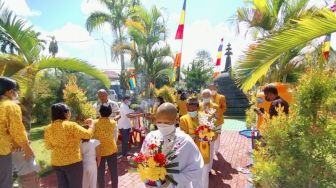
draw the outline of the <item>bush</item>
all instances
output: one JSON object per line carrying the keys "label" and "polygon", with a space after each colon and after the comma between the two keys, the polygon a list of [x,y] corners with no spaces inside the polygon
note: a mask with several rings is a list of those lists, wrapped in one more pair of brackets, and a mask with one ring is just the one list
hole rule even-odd
{"label": "bush", "polygon": [[75,121],[82,122],[86,119],[95,117],[95,110],[92,105],[88,100],[86,96],[86,92],[79,88],[76,82],[76,77],[74,76],[69,76],[68,78],[68,82],[65,87],[63,91],[64,95],[64,100],[67,105],[71,108],[72,116]]}
{"label": "bush", "polygon": [[163,86],[162,88],[155,90],[155,96],[159,96],[163,98],[165,102],[175,103],[176,98],[174,93],[176,93],[176,90],[174,88],[167,86]]}
{"label": "bush", "polygon": [[266,143],[266,147],[261,147],[254,154],[255,164],[253,170],[254,175],[254,180],[263,187],[336,187],[336,133],[335,108],[330,108],[330,102],[335,101],[336,75],[334,71],[311,70],[301,78],[296,89],[295,102],[288,117],[282,114],[278,117],[271,119],[267,118],[261,132]]}

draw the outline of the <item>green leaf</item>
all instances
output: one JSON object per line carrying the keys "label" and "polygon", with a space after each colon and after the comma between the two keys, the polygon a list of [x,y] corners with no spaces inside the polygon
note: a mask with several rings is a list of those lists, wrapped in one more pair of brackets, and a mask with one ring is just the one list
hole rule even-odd
{"label": "green leaf", "polygon": [[176,163],[170,163],[165,166],[168,170],[168,168],[178,167],[179,166],[179,162],[174,162]]}
{"label": "green leaf", "polygon": [[171,169],[166,169],[168,173],[175,174],[179,173],[180,171],[181,170]]}
{"label": "green leaf", "polygon": [[25,68],[26,64],[23,63],[23,59],[18,56],[14,55],[7,55],[3,54],[5,55],[0,55],[0,76],[5,76],[9,77],[13,75],[22,69]]}
{"label": "green leaf", "polygon": [[110,88],[110,82],[108,78],[104,73],[90,65],[86,62],[82,60],[74,58],[61,58],[49,57],[45,57],[40,60],[40,62],[36,65],[39,71],[40,70],[46,69],[50,68],[53,68],[64,69],[79,72],[81,72],[91,76],[99,80],[104,84],[106,88]]}
{"label": "green leaf", "polygon": [[170,182],[176,186],[178,183],[173,179],[174,178],[168,175],[166,175],[166,179]]}

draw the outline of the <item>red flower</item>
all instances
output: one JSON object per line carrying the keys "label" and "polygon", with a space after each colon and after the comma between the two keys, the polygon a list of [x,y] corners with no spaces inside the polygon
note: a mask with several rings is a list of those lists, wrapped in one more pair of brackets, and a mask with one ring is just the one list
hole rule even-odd
{"label": "red flower", "polygon": [[166,158],[165,154],[161,153],[158,153],[154,155],[154,160],[158,163],[159,163],[160,166],[164,166],[166,163]]}
{"label": "red flower", "polygon": [[143,153],[139,153],[138,155],[134,157],[134,161],[137,163],[141,163],[145,161],[146,161],[146,157]]}
{"label": "red flower", "polygon": [[158,146],[155,144],[150,144],[148,147],[149,150],[153,150],[157,148]]}

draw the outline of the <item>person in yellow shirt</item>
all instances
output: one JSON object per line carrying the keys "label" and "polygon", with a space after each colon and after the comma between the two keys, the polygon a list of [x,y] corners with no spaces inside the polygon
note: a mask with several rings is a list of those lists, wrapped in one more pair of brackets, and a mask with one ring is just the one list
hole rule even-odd
{"label": "person in yellow shirt", "polygon": [[118,131],[115,120],[109,119],[113,109],[109,106],[102,105],[99,111],[100,117],[95,123],[94,138],[100,141],[101,145],[100,151],[101,161],[98,168],[98,188],[105,188],[105,172],[106,162],[109,169],[112,182],[112,188],[118,188],[118,182],[117,159],[117,151],[118,151],[116,143]]}
{"label": "person in yellow shirt", "polygon": [[5,77],[0,77],[0,188],[12,188],[12,158],[11,154],[14,144],[23,149],[24,153],[24,157],[26,160],[30,160],[35,156],[30,146],[26,133],[25,128],[22,122],[22,115],[20,107],[14,101],[18,99],[18,84],[13,80],[9,78]]}
{"label": "person in yellow shirt", "polygon": [[185,92],[183,92],[176,102],[178,110],[179,116],[180,117],[181,117],[187,114],[188,113],[187,106],[187,97]]}
{"label": "person in yellow shirt", "polygon": [[90,139],[93,135],[94,125],[91,119],[86,120],[85,123],[90,128],[86,129],[74,122],[68,121],[71,117],[71,113],[69,107],[62,103],[59,103],[52,105],[51,110],[52,123],[45,128],[44,136],[45,144],[47,149],[51,150],[51,164],[56,173],[59,187],[82,188],[83,176],[83,169],[82,156],[80,150],[80,144],[82,139]]}
{"label": "person in yellow shirt", "polygon": [[[218,126],[222,126],[224,123],[224,114],[226,111],[227,110],[226,99],[224,95],[218,94],[218,89],[216,85],[215,84],[211,84],[210,83],[209,88],[211,91],[211,99],[213,103],[215,103],[218,107],[218,113],[217,122]],[[218,139],[217,138],[214,144],[214,150],[217,154],[219,149],[220,143],[220,135]]]}
{"label": "person in yellow shirt", "polygon": [[[216,126],[220,126],[219,122],[218,124],[219,108],[218,105],[212,102],[211,99],[211,90],[207,89],[204,89],[201,94],[202,100],[202,102],[200,106],[200,111],[210,116],[211,117],[216,118],[215,125]],[[210,156],[209,169],[212,169],[214,154],[214,144],[217,139],[221,139],[219,138],[217,133],[216,135],[210,143]]]}
{"label": "person in yellow shirt", "polygon": [[209,184],[209,174],[210,150],[210,146],[209,142],[202,142],[198,139],[195,136],[195,130],[199,125],[199,114],[202,112],[199,112],[200,107],[199,102],[197,98],[189,98],[188,100],[187,107],[188,113],[180,118],[180,129],[191,136],[194,140],[202,155],[204,162],[202,177],[203,187],[207,188]]}

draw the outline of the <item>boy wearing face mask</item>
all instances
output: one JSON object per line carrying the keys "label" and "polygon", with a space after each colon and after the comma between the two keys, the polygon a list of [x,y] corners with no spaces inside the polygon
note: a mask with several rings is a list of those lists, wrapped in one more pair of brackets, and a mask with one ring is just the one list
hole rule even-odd
{"label": "boy wearing face mask", "polygon": [[195,138],[195,132],[194,134],[195,129],[199,126],[199,114],[202,112],[199,112],[199,103],[197,98],[189,98],[187,103],[187,107],[188,113],[180,118],[180,128],[186,133],[193,137],[195,142],[199,149],[202,155],[204,162],[204,164],[202,176],[203,188],[207,188],[209,184],[209,174],[210,150],[210,146],[209,142],[200,142],[199,139]]}
{"label": "boy wearing face mask", "polygon": [[177,109],[174,104],[169,103],[165,103],[160,105],[155,116],[156,124],[159,130],[150,132],[146,137],[141,149],[142,153],[146,151],[150,144],[155,143],[162,143],[163,152],[167,154],[167,152],[171,151],[172,149],[176,149],[177,157],[171,162],[178,162],[179,166],[177,167],[180,172],[176,174],[170,174],[173,178],[178,184],[177,185],[169,184],[169,187],[174,188],[203,188],[201,176],[202,176],[203,161],[202,156],[200,152],[191,137],[179,129],[175,127],[177,113]]}
{"label": "boy wearing face mask", "polygon": [[[209,87],[211,91],[211,98],[212,102],[214,102],[218,107],[218,115],[216,123],[218,126],[222,126],[224,123],[224,114],[226,111],[227,110],[226,99],[224,95],[218,94],[218,89],[216,85],[214,84],[209,85]],[[214,144],[214,152],[218,153],[219,148],[220,144],[220,135],[216,140]]]}
{"label": "boy wearing face mask", "polygon": [[[215,126],[221,126],[221,124],[219,124],[218,117],[220,116],[219,112],[219,108],[217,104],[213,103],[211,100],[211,90],[207,89],[204,89],[201,94],[202,98],[202,102],[200,106],[200,111],[213,117],[214,118],[216,118]],[[214,144],[218,138],[219,140],[218,134],[216,134],[216,135],[210,143],[210,156],[209,169],[212,169],[213,160],[214,156]],[[214,113],[210,110],[215,110],[215,114],[211,114]]]}

